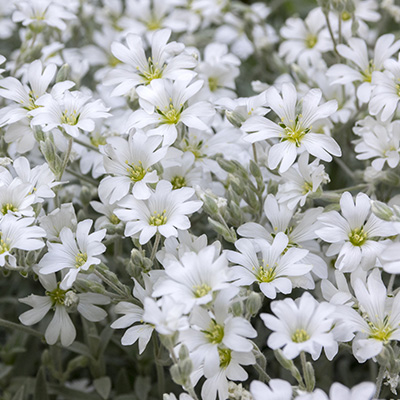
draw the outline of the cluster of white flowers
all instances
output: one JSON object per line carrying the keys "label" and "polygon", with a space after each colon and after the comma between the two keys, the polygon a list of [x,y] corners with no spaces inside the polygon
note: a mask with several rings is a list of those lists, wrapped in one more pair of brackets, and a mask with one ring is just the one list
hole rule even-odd
{"label": "cluster of white flowers", "polygon": [[[399,11],[393,1],[363,0],[318,0],[311,8],[303,1],[245,3],[238,0],[35,0],[0,2],[0,272],[0,325],[7,333],[0,336],[0,387],[4,400],[47,399],[106,399],[223,400],[372,400],[396,395],[400,379],[400,221],[400,42],[397,38]],[[18,358],[23,350],[32,362]],[[294,8],[300,16],[288,12]]]}

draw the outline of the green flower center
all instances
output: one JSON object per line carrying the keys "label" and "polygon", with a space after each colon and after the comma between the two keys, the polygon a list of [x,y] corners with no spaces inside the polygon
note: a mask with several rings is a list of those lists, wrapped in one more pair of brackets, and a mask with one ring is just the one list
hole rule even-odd
{"label": "green flower center", "polygon": [[87,257],[88,258],[86,253],[82,253],[80,252],[76,255],[75,260],[75,267],[78,268],[82,267],[87,261]]}
{"label": "green flower center", "polygon": [[302,140],[306,134],[310,132],[311,128],[304,128],[301,123],[300,119],[302,116],[297,114],[295,121],[290,121],[290,126],[283,122],[283,117],[281,123],[279,123],[279,126],[284,129],[282,140],[283,141],[287,140],[293,143],[299,148]]}
{"label": "green flower center", "polygon": [[292,334],[291,338],[293,342],[297,343],[301,343],[306,341],[310,339],[310,337],[307,332],[303,329],[298,329]]}
{"label": "green flower center", "polygon": [[128,167],[126,169],[128,173],[129,177],[133,182],[137,182],[143,179],[146,174],[147,170],[143,168],[142,162],[140,160],[137,165],[135,164],[129,164],[128,161],[125,161]]}
{"label": "green flower center", "polygon": [[73,112],[68,112],[70,111],[66,110],[62,113],[61,119],[61,123],[63,124],[72,125],[76,125],[79,119],[79,115],[75,109]]}
{"label": "green flower center", "polygon": [[102,136],[98,135],[94,135],[96,136],[90,136],[90,140],[91,144],[97,148],[100,145],[105,145],[106,143],[106,138]]}
{"label": "green flower center", "polygon": [[120,220],[115,214],[112,214],[109,219],[111,223],[115,225],[119,224]]}
{"label": "green flower center", "polygon": [[[154,63],[153,59],[150,56],[148,59],[148,70],[146,71],[147,70],[140,71],[139,75],[141,76],[146,84],[149,84],[152,80],[157,79],[161,79],[162,77],[165,66],[160,67],[158,62]],[[139,67],[136,68],[139,70]]]}
{"label": "green flower center", "polygon": [[52,302],[52,306],[54,307],[56,305],[64,305],[65,298],[65,294],[68,292],[59,288],[60,283],[58,283],[57,288],[50,292],[48,291],[46,291],[46,295],[49,296]]}
{"label": "green flower center", "polygon": [[257,272],[256,277],[257,279],[260,283],[271,282],[275,279],[276,275],[276,267],[271,267],[270,268],[268,264],[266,265],[260,265]]}
{"label": "green flower center", "polygon": [[302,187],[302,195],[304,195],[312,191],[313,189],[313,183],[311,182],[304,182],[303,186]]}
{"label": "green flower center", "polygon": [[171,183],[173,187],[173,189],[179,189],[186,186],[186,181],[185,177],[181,176],[176,176],[171,179]]}
{"label": "green flower center", "polygon": [[166,212],[166,210],[163,210],[162,213],[157,213],[159,212],[154,211],[154,215],[150,217],[149,222],[150,225],[154,226],[158,226],[166,224],[167,220],[167,217],[165,216]]}
{"label": "green flower center", "polygon": [[193,293],[196,298],[200,298],[206,295],[210,292],[212,288],[208,285],[204,283],[203,284],[194,286],[193,289]]}
{"label": "green flower center", "polygon": [[376,70],[375,67],[373,60],[369,60],[368,67],[363,71],[361,71],[361,74],[364,82],[371,82],[372,80],[372,73]]}
{"label": "green flower center", "polygon": [[1,211],[3,215],[6,215],[9,211],[14,212],[18,211],[17,207],[10,203],[3,204]]}
{"label": "green flower center", "polygon": [[224,335],[224,326],[217,324],[216,320],[212,320],[212,321],[207,331],[204,331],[205,335],[205,336],[210,343],[214,344],[218,344],[222,342]]}
{"label": "green flower center", "polygon": [[161,19],[157,19],[153,14],[149,20],[145,22],[146,25],[149,30],[157,30],[162,28],[162,21]]}
{"label": "green flower center", "polygon": [[0,254],[2,254],[9,251],[10,249],[10,245],[6,242],[8,242],[7,238],[5,239],[2,238],[2,234],[0,231]]}
{"label": "green flower center", "polygon": [[222,349],[218,348],[219,357],[220,363],[220,368],[225,369],[228,367],[231,361],[232,357],[232,352],[230,349],[226,348],[227,349]]}
{"label": "green flower center", "polygon": [[210,91],[213,92],[218,88],[218,79],[215,77],[209,77],[208,79],[208,83]]}
{"label": "green flower center", "polygon": [[343,21],[347,21],[351,19],[352,17],[352,16],[349,12],[345,11],[343,11],[341,15],[341,17]]}
{"label": "green flower center", "polygon": [[170,99],[170,103],[168,107],[165,107],[165,111],[161,111],[158,107],[157,111],[160,115],[159,119],[163,121],[162,123],[167,124],[176,124],[178,123],[180,119],[180,115],[183,109],[183,105],[181,105],[181,109],[177,110],[172,103],[172,99]]}
{"label": "green flower center", "polygon": [[364,231],[363,227],[359,228],[353,229],[349,235],[349,239],[352,245],[353,244],[355,246],[361,246],[366,242],[367,238],[368,238],[366,233]]}
{"label": "green flower center", "polygon": [[369,338],[371,338],[387,343],[390,341],[390,337],[394,330],[389,324],[388,321],[389,320],[388,316],[385,316],[384,320],[382,325],[377,327],[372,322],[368,322],[368,323],[371,328],[371,332],[369,336]]}
{"label": "green flower center", "polygon": [[181,143],[181,149],[185,152],[192,152],[196,159],[200,159],[204,157],[205,156],[202,151],[201,152],[204,143],[203,140],[198,141],[200,142],[195,143],[189,142],[189,140],[185,138],[184,138]]}
{"label": "green flower center", "polygon": [[305,39],[305,43],[306,47],[310,49],[314,47],[317,43],[318,39],[316,35],[310,33],[310,34],[307,35]]}

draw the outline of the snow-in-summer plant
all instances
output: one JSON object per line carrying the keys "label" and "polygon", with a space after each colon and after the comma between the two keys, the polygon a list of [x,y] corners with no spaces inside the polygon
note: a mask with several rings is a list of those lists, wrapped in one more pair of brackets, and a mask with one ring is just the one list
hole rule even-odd
{"label": "snow-in-summer plant", "polygon": [[400,389],[400,169],[400,8],[394,0],[70,0],[19,0],[0,2],[0,400],[373,400],[398,398]]}

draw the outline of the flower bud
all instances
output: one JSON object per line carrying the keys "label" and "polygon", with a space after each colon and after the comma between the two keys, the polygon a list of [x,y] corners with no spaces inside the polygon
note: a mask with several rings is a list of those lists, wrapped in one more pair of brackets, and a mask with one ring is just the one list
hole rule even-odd
{"label": "flower bud", "polygon": [[225,113],[226,117],[230,123],[234,126],[238,128],[240,128],[245,121],[245,118],[241,115],[238,113],[234,111],[230,111],[226,110]]}

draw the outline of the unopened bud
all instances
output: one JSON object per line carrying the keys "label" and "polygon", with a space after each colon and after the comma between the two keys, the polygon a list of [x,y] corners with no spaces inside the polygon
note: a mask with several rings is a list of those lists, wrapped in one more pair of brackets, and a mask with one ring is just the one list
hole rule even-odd
{"label": "unopened bud", "polygon": [[378,201],[371,201],[372,210],[373,214],[374,214],[379,218],[386,221],[390,221],[391,219],[394,215],[393,211],[389,206],[382,202]]}
{"label": "unopened bud", "polygon": [[63,64],[61,68],[59,70],[56,76],[56,83],[61,82],[68,80],[70,73],[71,69],[69,65],[67,64]]}
{"label": "unopened bud", "polygon": [[249,315],[253,316],[257,315],[262,306],[263,301],[262,300],[263,296],[260,293],[252,292],[249,296],[246,301],[246,309]]}
{"label": "unopened bud", "polygon": [[245,118],[240,114],[234,111],[230,111],[226,110],[225,113],[226,117],[230,123],[234,126],[238,128],[240,128],[245,121]]}

